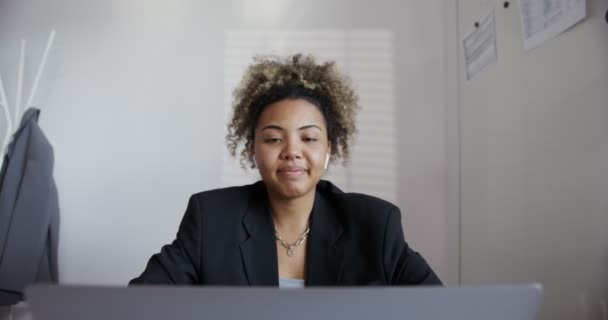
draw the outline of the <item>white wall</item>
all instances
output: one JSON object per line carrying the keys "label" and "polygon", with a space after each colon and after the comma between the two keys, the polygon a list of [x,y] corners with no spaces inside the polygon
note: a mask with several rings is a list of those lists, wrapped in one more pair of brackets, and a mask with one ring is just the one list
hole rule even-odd
{"label": "white wall", "polygon": [[500,1],[459,1],[460,35],[464,34],[492,6],[496,6],[498,61],[471,81],[462,80],[460,88],[461,127],[462,279],[464,284],[539,281],[545,285],[545,302],[541,313],[542,319],[607,319],[606,303],[608,299],[608,26],[604,18],[608,2],[601,0],[587,0],[588,18],[565,33],[528,52],[523,50],[517,2],[511,1],[511,9],[504,10]]}
{"label": "white wall", "polygon": [[57,28],[56,47],[49,59],[47,72],[42,82],[36,103],[42,105],[41,124],[54,146],[56,154],[55,178],[58,184],[62,217],[60,247],[60,276],[63,283],[123,284],[141,272],[149,256],[158,251],[161,245],[172,240],[190,194],[220,186],[221,154],[224,147],[223,78],[224,30],[249,28],[282,29],[390,29],[394,35],[395,78],[398,132],[400,204],[403,213],[407,240],[425,256],[444,280],[455,283],[458,272],[453,253],[458,251],[454,230],[448,226],[458,215],[448,210],[449,193],[446,157],[447,144],[444,70],[443,1],[279,1],[170,1],[116,0],[112,1],[80,0],[5,0],[0,3],[0,73],[11,82],[6,84],[11,100],[14,95],[19,38],[28,39],[27,81],[31,81],[49,29]]}

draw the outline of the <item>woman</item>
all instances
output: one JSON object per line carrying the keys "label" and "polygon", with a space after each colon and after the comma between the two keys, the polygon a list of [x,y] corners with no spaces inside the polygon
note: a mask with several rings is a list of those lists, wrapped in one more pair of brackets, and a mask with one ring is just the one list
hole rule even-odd
{"label": "woman", "polygon": [[346,78],[337,71],[334,63],[317,64],[313,57],[297,55],[284,59],[263,57],[250,66],[235,93],[234,110],[227,137],[228,147],[234,156],[242,144],[241,163],[258,169],[262,180],[251,185],[206,191],[192,196],[174,242],[163,247],[160,253],[153,255],[142,275],[130,283],[139,284],[264,285],[286,287],[337,285],[440,285],[439,279],[421,256],[409,248],[403,237],[399,208],[390,203],[367,195],[342,192],[330,182],[321,180],[331,159],[348,159],[350,142],[355,132],[355,117],[358,101]]}

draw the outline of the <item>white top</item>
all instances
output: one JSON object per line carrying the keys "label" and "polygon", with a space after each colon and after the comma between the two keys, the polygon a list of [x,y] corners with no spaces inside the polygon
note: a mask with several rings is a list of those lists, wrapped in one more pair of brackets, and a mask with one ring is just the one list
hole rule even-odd
{"label": "white top", "polygon": [[301,279],[281,278],[279,280],[279,288],[282,289],[287,289],[304,288],[305,284],[305,280]]}

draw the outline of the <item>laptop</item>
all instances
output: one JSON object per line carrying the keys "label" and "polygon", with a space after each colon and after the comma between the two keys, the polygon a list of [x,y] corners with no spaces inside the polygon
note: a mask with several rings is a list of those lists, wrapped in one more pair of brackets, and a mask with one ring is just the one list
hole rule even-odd
{"label": "laptop", "polygon": [[515,285],[463,287],[343,287],[294,289],[230,287],[185,287],[149,286],[127,287],[67,286],[47,286],[41,285],[30,287],[26,290],[26,299],[36,320],[108,320],[144,319],[149,320],[188,319],[299,320],[325,319],[334,320],[406,319],[427,320],[447,319],[460,320],[491,319],[496,320],[535,320],[542,298],[542,286],[538,284]]}

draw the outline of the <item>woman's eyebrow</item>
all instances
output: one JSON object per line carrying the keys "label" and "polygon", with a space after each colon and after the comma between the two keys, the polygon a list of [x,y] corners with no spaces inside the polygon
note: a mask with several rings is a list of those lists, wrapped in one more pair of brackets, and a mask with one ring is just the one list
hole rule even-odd
{"label": "woman's eyebrow", "polygon": [[274,129],[282,131],[285,131],[285,129],[277,125],[268,125],[264,127],[260,130],[263,131],[269,129]]}
{"label": "woman's eyebrow", "polygon": [[298,130],[303,130],[311,128],[315,128],[319,130],[319,131],[323,131],[320,126],[311,124],[312,125],[308,125],[300,127]]}
{"label": "woman's eyebrow", "polygon": [[[314,128],[318,129],[319,131],[323,131],[320,126],[312,124],[310,125],[306,125],[298,128],[298,131]],[[277,125],[272,125],[272,124],[264,127],[260,130],[263,131],[269,129],[273,129],[283,131],[285,131],[285,129]]]}

